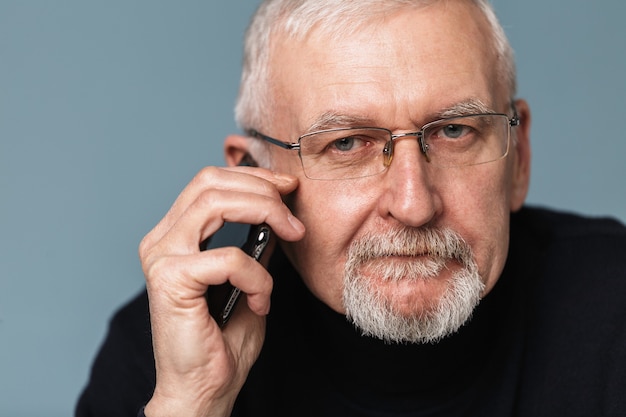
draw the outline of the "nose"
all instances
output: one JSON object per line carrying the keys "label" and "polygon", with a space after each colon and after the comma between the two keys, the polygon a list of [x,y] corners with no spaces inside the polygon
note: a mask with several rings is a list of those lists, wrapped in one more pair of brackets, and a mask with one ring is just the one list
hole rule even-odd
{"label": "nose", "polygon": [[442,204],[438,191],[434,185],[433,171],[428,168],[428,163],[417,139],[415,134],[411,135],[394,135],[393,163],[389,160],[389,165],[383,180],[384,187],[378,205],[380,217],[391,218],[409,227],[420,227],[432,221],[441,212]]}
{"label": "nose", "polygon": [[428,152],[428,145],[425,144],[423,140],[423,130],[419,131],[396,134],[391,134],[391,140],[384,146],[383,153],[385,157],[384,162],[386,167],[390,165],[394,154],[395,142],[400,139],[404,139],[408,137],[415,137],[418,141],[421,152],[428,162],[430,162],[430,158]]}

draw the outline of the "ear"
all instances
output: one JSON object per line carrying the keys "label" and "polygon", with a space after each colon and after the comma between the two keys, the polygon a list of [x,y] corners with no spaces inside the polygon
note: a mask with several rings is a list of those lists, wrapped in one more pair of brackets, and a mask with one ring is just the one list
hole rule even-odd
{"label": "ear", "polygon": [[249,138],[239,135],[230,135],[225,139],[224,146],[224,153],[226,164],[229,166],[235,166],[239,164],[249,152]]}
{"label": "ear", "polygon": [[515,100],[515,107],[521,123],[515,128],[512,134],[512,143],[514,147],[514,160],[511,179],[510,189],[511,203],[511,211],[516,211],[521,208],[526,198],[528,192],[530,179],[531,155],[530,137],[531,117],[530,109],[528,103],[524,100]]}

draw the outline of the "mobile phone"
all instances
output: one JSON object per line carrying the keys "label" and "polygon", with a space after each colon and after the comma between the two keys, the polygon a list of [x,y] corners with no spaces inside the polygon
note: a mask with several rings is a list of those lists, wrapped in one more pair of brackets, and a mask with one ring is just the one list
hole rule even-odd
{"label": "mobile phone", "polygon": [[[238,246],[248,255],[259,261],[269,241],[270,235],[270,228],[267,224],[253,225],[226,222],[223,227],[210,238],[203,242],[200,247],[202,251],[219,247],[232,246]],[[223,284],[209,287],[205,295],[209,308],[210,313],[220,327],[224,327],[232,315],[241,295],[241,290],[228,282]]]}

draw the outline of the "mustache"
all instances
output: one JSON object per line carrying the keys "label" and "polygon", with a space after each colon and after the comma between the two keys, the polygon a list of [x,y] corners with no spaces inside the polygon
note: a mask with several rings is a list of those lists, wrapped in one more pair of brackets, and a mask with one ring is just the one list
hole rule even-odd
{"label": "mustache", "polygon": [[391,229],[381,233],[373,233],[367,234],[352,242],[348,250],[348,257],[362,263],[383,258],[396,256],[405,257],[419,257],[423,256],[448,260],[452,259],[460,262],[465,265],[473,259],[472,250],[469,244],[456,232],[448,228],[424,227],[420,228],[403,228]]}
{"label": "mustache", "polygon": [[[363,236],[354,240],[349,249],[344,271],[343,301],[347,316],[364,334],[374,336],[386,341],[427,343],[436,341],[456,331],[469,318],[480,299],[480,295],[484,288],[471,247],[459,234],[448,228],[430,227],[400,227]],[[413,305],[412,311],[406,312],[398,309],[394,301],[394,295],[388,295],[379,283],[411,283],[427,282],[440,276],[442,270],[450,268],[443,294],[437,299],[423,298],[410,301]],[[452,261],[458,265],[452,266]]]}

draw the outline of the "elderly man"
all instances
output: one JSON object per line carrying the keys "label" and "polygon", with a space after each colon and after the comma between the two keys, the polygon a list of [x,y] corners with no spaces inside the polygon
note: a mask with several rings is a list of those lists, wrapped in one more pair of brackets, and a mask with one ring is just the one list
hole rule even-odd
{"label": "elderly man", "polygon": [[[626,411],[626,303],[622,303],[626,286],[626,230],[614,221],[587,219],[522,207],[528,190],[530,158],[528,103],[515,97],[515,73],[511,49],[489,5],[484,0],[314,0],[265,0],[248,30],[241,88],[236,114],[245,134],[225,138],[226,168],[207,167],[190,182],[162,221],[141,242],[140,253],[148,290],[117,314],[77,410],[77,415],[216,416],[292,415],[297,416],[455,416],[624,415]],[[235,247],[201,251],[199,246],[226,222],[269,225],[273,238],[262,264]],[[205,292],[228,281],[246,294],[228,323],[221,328],[209,313]],[[242,160],[255,161],[258,167],[237,166]]]}

